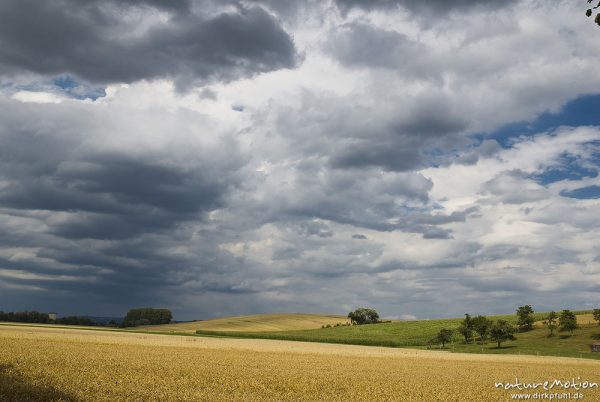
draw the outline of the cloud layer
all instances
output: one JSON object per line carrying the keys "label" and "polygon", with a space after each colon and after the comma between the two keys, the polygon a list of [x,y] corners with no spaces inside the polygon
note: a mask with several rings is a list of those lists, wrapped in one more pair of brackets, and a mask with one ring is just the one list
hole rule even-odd
{"label": "cloud layer", "polygon": [[[535,1],[490,2],[336,1],[276,2],[259,0],[237,2],[132,0],[127,2],[62,0],[52,4],[29,1],[7,1],[0,8],[0,309],[53,309],[65,314],[121,315],[130,307],[150,305],[171,307],[179,319],[275,311],[344,312],[362,305],[374,306],[383,316],[428,318],[475,313],[508,313],[521,303],[544,309],[593,307],[600,272],[600,250],[598,246],[600,128],[590,124],[561,127],[563,105],[583,95],[600,92],[597,29],[583,19],[577,6],[565,1],[541,6]],[[506,129],[554,114],[559,123],[538,132]]]}

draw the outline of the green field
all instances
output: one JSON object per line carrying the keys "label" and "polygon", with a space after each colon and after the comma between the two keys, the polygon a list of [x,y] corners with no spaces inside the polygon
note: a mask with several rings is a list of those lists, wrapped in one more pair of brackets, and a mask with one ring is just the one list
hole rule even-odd
{"label": "green field", "polygon": [[[203,336],[222,336],[226,337],[270,339],[362,345],[377,346],[426,348],[430,340],[435,337],[440,329],[457,329],[463,318],[449,319],[394,322],[357,326],[347,326],[306,330],[277,331],[263,332],[235,332],[198,330],[197,334]],[[596,358],[600,358],[600,353],[590,353],[589,344],[593,342],[592,335],[600,333],[600,326],[593,324],[589,318],[590,311],[577,311],[581,327],[573,337],[564,337],[564,333],[558,333],[552,338],[547,337],[548,331],[538,323],[533,331],[516,334],[518,340],[505,343],[501,349],[497,349],[495,343],[490,342],[483,346],[479,344],[464,344],[459,334],[455,334],[455,341],[445,349],[451,351],[469,353],[523,354]],[[489,317],[494,320],[503,319],[516,324],[516,315],[502,315]],[[541,321],[546,317],[547,313],[535,313],[535,319]]]}

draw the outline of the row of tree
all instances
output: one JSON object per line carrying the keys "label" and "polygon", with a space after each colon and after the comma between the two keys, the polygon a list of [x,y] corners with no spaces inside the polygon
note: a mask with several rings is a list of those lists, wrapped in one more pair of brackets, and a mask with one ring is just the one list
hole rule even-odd
{"label": "row of tree", "polygon": [[458,332],[463,336],[466,343],[470,343],[474,338],[474,333],[478,334],[481,342],[483,344],[489,339],[497,343],[499,348],[503,342],[516,339],[514,335],[516,331],[515,327],[512,324],[505,320],[501,320],[493,321],[484,316],[480,315],[473,318],[468,314],[466,314],[465,318],[458,329]]}
{"label": "row of tree", "polygon": [[76,316],[71,316],[58,318],[55,320],[50,320],[49,314],[35,311],[7,312],[0,311],[0,322],[30,323],[40,323],[44,324],[51,323],[65,325],[73,325],[92,326],[96,325],[92,320],[86,317]]}
{"label": "row of tree", "polygon": [[[32,323],[69,325],[92,326],[102,325],[87,317],[83,316],[70,316],[57,318],[56,320],[51,320],[49,314],[35,311],[11,312],[6,312],[0,311],[0,322]],[[167,324],[172,321],[172,314],[170,310],[166,309],[138,308],[129,310],[120,327],[130,327],[146,325],[154,325]],[[111,326],[117,326],[116,322],[112,321],[105,325]]]}
{"label": "row of tree", "polygon": [[[533,308],[530,305],[522,306],[517,309],[517,322],[515,326],[505,320],[501,320],[493,321],[484,316],[471,317],[469,314],[465,314],[465,318],[462,322],[457,331],[464,339],[465,344],[471,343],[475,338],[475,334],[479,336],[479,339],[482,345],[489,339],[497,343],[499,349],[503,342],[510,340],[516,340],[514,335],[516,331],[523,332],[534,330],[535,317]],[[570,332],[571,336],[578,327],[576,314],[570,310],[564,310],[559,314],[554,311],[549,313],[543,323],[549,330],[549,337],[553,337],[556,330]],[[448,343],[452,342],[455,331],[451,329],[442,329],[431,342],[441,344],[443,348]],[[594,309],[593,314],[594,320],[600,324],[600,309]]]}

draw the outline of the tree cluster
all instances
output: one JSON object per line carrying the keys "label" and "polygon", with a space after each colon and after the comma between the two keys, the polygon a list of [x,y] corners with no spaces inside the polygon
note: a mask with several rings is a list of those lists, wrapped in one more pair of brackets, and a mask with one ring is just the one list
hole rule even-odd
{"label": "tree cluster", "polygon": [[549,330],[549,337],[554,336],[554,332],[558,329],[560,331],[565,332],[569,331],[572,336],[574,331],[579,328],[576,317],[575,313],[569,310],[563,310],[560,315],[553,311],[549,313],[546,319],[543,323]]}
{"label": "tree cluster", "polygon": [[354,311],[349,313],[347,317],[350,319],[353,325],[357,325],[372,324],[380,322],[379,314],[373,309],[367,308],[359,308]]}
{"label": "tree cluster", "polygon": [[512,324],[505,320],[501,320],[493,321],[484,316],[479,315],[479,316],[473,318],[467,313],[458,330],[460,334],[464,337],[465,343],[470,343],[473,339],[475,334],[479,334],[479,339],[482,345],[489,339],[490,339],[498,344],[498,348],[500,348],[503,342],[516,339],[514,336],[515,329]]}
{"label": "tree cluster", "polygon": [[133,309],[130,309],[124,319],[122,326],[125,327],[141,326],[146,325],[154,325],[169,324],[172,319],[172,314],[170,310],[166,309],[142,308],[137,308]]}
{"label": "tree cluster", "polygon": [[[482,345],[489,339],[497,343],[499,349],[504,341],[513,340],[517,340],[514,336],[515,329],[512,324],[505,320],[501,320],[493,321],[484,316],[479,316],[472,318],[469,314],[465,314],[465,318],[458,329],[458,332],[464,337],[465,343],[470,343],[473,339],[475,333],[479,335],[479,339]],[[434,340],[444,347],[446,343],[451,342],[454,330],[442,329]]]}

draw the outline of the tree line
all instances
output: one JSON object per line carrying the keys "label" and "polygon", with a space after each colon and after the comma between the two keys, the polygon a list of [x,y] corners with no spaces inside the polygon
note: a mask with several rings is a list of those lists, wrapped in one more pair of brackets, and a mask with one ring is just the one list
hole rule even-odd
{"label": "tree line", "polygon": [[[61,317],[51,320],[49,314],[36,311],[6,312],[0,310],[0,322],[31,323],[68,325],[91,326],[109,326],[114,327],[118,326],[116,322],[112,321],[105,325],[96,322],[88,317],[82,316],[71,316]],[[172,314],[170,310],[166,309],[142,308],[129,309],[120,326],[121,327],[133,327],[147,325],[154,325],[167,324],[172,321]]]}
{"label": "tree line", "polygon": [[55,320],[50,320],[49,314],[36,311],[8,312],[0,311],[0,322],[30,323],[36,323],[47,324],[51,323],[55,324],[68,325],[94,326],[97,324],[87,317],[79,316],[71,316],[58,318]]}

